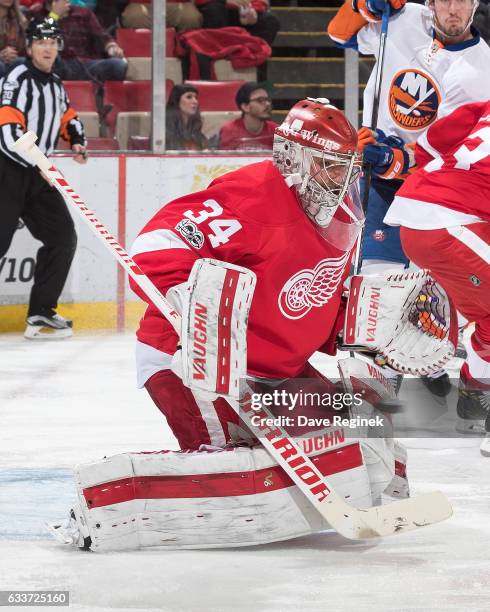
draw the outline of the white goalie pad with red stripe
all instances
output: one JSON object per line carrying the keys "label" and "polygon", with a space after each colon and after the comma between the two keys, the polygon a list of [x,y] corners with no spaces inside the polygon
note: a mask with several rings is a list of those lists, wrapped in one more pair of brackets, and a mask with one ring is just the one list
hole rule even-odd
{"label": "white goalie pad with red stripe", "polygon": [[197,391],[214,394],[234,399],[239,399],[240,380],[246,376],[247,358],[247,349],[246,336],[248,316],[256,281],[256,275],[248,269],[212,259],[198,259],[194,265],[188,280],[188,299],[183,302],[181,341],[182,351],[182,379],[185,385]]}
{"label": "white goalie pad with red stripe", "polygon": [[[75,509],[79,532],[90,539],[90,549],[96,551],[134,550],[157,547],[170,549],[228,547],[255,545],[284,540],[329,529],[328,524],[263,448],[237,447],[213,451],[185,452],[164,451],[153,453],[125,453],[77,467],[75,473],[78,492],[78,505]],[[394,469],[384,467],[386,462],[384,440],[366,441],[367,445],[333,430],[298,442],[308,448],[319,470],[327,475],[338,492],[356,506],[366,509],[392,479]],[[380,466],[385,476],[380,479],[378,469],[374,492],[369,473],[374,462]]]}
{"label": "white goalie pad with red stripe", "polygon": [[376,353],[384,359],[386,363],[398,371],[418,375],[426,375],[441,369],[454,355],[457,344],[457,315],[452,303],[443,287],[432,278],[427,270],[402,273],[398,270],[374,276],[352,276],[344,326],[343,343],[345,348],[355,350],[368,350]]}

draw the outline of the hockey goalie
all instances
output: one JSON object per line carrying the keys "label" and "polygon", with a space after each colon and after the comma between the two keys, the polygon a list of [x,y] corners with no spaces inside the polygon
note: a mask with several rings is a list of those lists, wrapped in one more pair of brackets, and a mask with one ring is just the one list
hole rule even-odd
{"label": "hockey goalie", "polygon": [[[234,392],[229,381],[246,377],[248,389],[288,391],[297,383],[332,396],[339,386],[316,370],[308,361],[316,350],[335,356],[338,343],[381,356],[387,364],[400,371],[423,373],[439,368],[454,352],[453,310],[443,290],[425,272],[354,278],[348,300],[343,295],[352,257],[363,223],[357,185],[361,167],[356,131],[341,112],[324,99],[307,99],[296,104],[276,131],[272,161],[257,162],[215,179],[208,188],[167,203],[144,227],[132,247],[132,258],[182,316],[183,326],[180,335],[135,283],[131,287],[149,304],[137,332],[137,378],[165,418],[180,446],[180,452],[126,453],[76,468],[79,501],[68,522],[54,529],[65,542],[99,551],[154,547],[195,548],[240,546],[279,541],[324,530],[330,527],[246,427],[226,397]],[[301,447],[349,504],[364,509],[380,503],[383,495],[408,496],[405,450],[388,436],[371,438],[359,431],[354,435],[327,425],[298,432]],[[390,367],[380,368],[367,360],[347,359],[338,364],[345,390],[355,390],[361,379],[372,379],[367,400],[360,410],[371,414],[384,399],[393,397]],[[255,281],[245,286],[232,285],[240,270],[248,271]],[[352,415],[352,408],[341,408],[342,415]],[[437,300],[423,299],[425,295],[437,295]],[[230,366],[222,376],[224,362]]]}

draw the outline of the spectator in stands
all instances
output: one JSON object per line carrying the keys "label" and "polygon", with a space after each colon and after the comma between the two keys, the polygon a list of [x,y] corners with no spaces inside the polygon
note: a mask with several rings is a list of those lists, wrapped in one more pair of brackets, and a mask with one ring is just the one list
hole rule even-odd
{"label": "spectator in stands", "polygon": [[189,85],[175,85],[170,93],[166,108],[166,149],[171,150],[202,150],[208,147],[208,143],[206,138],[202,133],[202,121],[199,108],[198,93],[197,89]]}
{"label": "spectator in stands", "polygon": [[90,9],[90,10],[94,11],[97,5],[97,0],[71,0],[71,3],[76,6],[79,6]]}
{"label": "spectator in stands", "polygon": [[65,41],[65,46],[55,65],[55,71],[63,80],[93,80],[100,83],[109,80],[124,80],[127,69],[127,63],[123,51],[112,38],[103,29],[93,12],[89,9],[78,6],[71,6],[70,0],[45,0],[42,8],[34,13],[39,13],[43,16],[49,15],[58,22]]}
{"label": "spectator in stands", "polygon": [[250,149],[265,149],[272,150],[274,131],[277,126],[274,122],[270,120],[272,108],[272,101],[267,91],[258,83],[250,82],[245,84],[236,92],[236,104],[242,113],[242,117],[226,123],[222,126],[219,135],[219,149],[237,150]]}
{"label": "spectator in stands", "polygon": [[98,1],[94,12],[103,28],[107,30],[108,33],[113,34],[117,28],[121,23],[121,15],[128,2],[125,0],[111,0],[110,2]]}
{"label": "spectator in stands", "polygon": [[262,37],[271,47],[280,26],[278,19],[269,12],[269,8],[270,4],[269,0],[195,0],[196,4],[203,15],[203,28],[219,28],[229,26],[241,26],[248,30],[252,35]]}
{"label": "spectator in stands", "polygon": [[[194,0],[186,0],[182,1],[172,0],[167,0],[166,11],[166,23],[167,27],[173,27],[179,32],[186,31],[192,29],[201,28],[203,19],[200,11],[196,8]],[[140,0],[130,0],[122,14],[121,21],[123,26],[129,28],[152,28],[152,21],[151,4]]]}
{"label": "spectator in stands", "polygon": [[[97,7],[97,0],[70,0],[73,5],[79,6],[93,10]],[[20,0],[20,3],[31,10],[34,10],[41,7],[43,3],[43,0]]]}
{"label": "spectator in stands", "polygon": [[0,78],[12,67],[24,62],[23,56],[25,49],[25,42],[24,33],[26,21],[20,10],[19,4],[18,0],[0,0]]}

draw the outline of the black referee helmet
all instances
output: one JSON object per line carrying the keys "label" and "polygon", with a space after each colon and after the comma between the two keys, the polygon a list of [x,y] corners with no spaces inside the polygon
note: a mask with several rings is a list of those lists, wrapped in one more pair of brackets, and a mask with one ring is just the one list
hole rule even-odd
{"label": "black referee helmet", "polygon": [[30,21],[25,32],[26,40],[26,44],[29,48],[34,40],[55,39],[58,41],[58,49],[63,50],[63,37],[60,29],[55,20],[50,17],[45,18],[35,18]]}

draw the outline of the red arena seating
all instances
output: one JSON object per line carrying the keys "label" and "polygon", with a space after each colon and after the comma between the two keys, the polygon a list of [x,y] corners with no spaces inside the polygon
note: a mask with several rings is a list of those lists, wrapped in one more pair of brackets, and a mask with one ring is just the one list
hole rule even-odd
{"label": "red arena seating", "polygon": [[99,151],[115,151],[119,149],[119,144],[117,140],[113,138],[89,138],[87,146],[88,150]]}
{"label": "red arena seating", "polygon": [[[123,48],[126,57],[151,57],[152,53],[151,44],[152,46],[152,34],[150,29],[143,29],[118,28],[116,32],[116,42]],[[175,28],[166,28],[166,57],[176,57],[175,51],[176,41],[176,33]]]}
{"label": "red arena seating", "polygon": [[247,81],[240,80],[228,81],[199,81],[185,81],[185,84],[194,86],[199,91],[199,102],[201,111],[236,111],[237,109],[235,98],[237,90]]}
{"label": "red arena seating", "polygon": [[128,150],[150,150],[150,138],[147,136],[130,136],[128,142]]}
{"label": "red arena seating", "polygon": [[[91,138],[87,138],[87,149],[90,151],[115,151],[119,149],[119,144],[117,140],[113,138],[104,138],[95,137]],[[70,151],[71,148],[69,143],[60,138],[57,145],[56,150],[59,151]]]}
{"label": "red arena seating", "polygon": [[[106,81],[104,93],[104,103],[113,107],[106,117],[108,125],[113,133],[118,113],[123,112],[151,112],[152,102],[151,98],[152,86],[151,81]],[[167,100],[174,83],[168,78],[166,81],[166,98]]]}
{"label": "red arena seating", "polygon": [[95,94],[94,87],[91,81],[63,81],[63,84],[67,93],[70,103],[76,111],[93,112],[97,111],[95,99]]}

